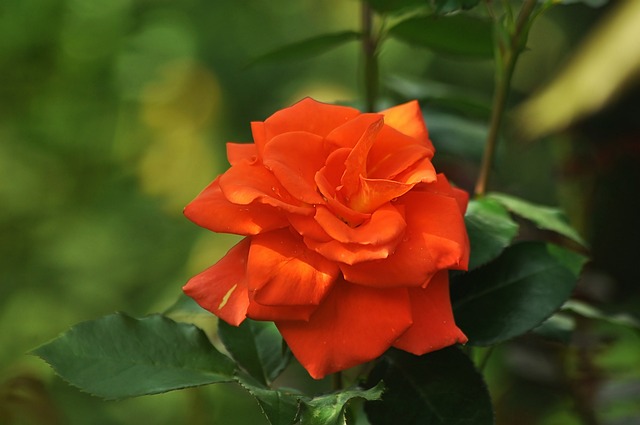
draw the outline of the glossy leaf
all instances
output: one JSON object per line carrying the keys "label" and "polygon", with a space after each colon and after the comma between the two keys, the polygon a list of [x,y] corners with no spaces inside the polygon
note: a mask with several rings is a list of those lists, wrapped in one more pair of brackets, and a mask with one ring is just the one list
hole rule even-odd
{"label": "glossy leaf", "polygon": [[499,258],[484,267],[455,278],[452,287],[452,295],[455,319],[458,325],[469,338],[469,345],[491,345],[521,335],[538,326],[558,309],[569,297],[576,283],[580,268],[585,261],[585,257],[557,246],[540,242],[524,242],[507,248]]}
{"label": "glossy leaf", "polygon": [[375,401],[365,403],[365,410],[372,425],[490,425],[494,423],[492,407],[489,393],[481,375],[476,371],[470,359],[456,347],[449,347],[444,349],[421,356],[417,356],[398,350],[392,350],[385,354],[369,376],[371,382],[384,381],[386,388],[381,402]]}
{"label": "glossy leaf", "polygon": [[233,362],[214,348],[202,331],[193,325],[177,323],[161,315],[154,315],[139,319],[118,313],[76,325],[56,339],[36,349],[32,352],[47,361],[61,377],[82,390],[107,399],[115,399],[166,392],[172,390],[233,380],[235,366]]}
{"label": "glossy leaf", "polygon": [[263,384],[267,384],[274,380],[284,369],[291,359],[291,355],[275,325],[271,322],[263,322],[247,319],[238,327],[229,325],[223,321],[219,321],[219,336],[227,349],[238,363],[255,379]]}
{"label": "glossy leaf", "polygon": [[266,417],[270,425],[291,425],[295,423],[299,410],[301,396],[281,390],[273,390],[264,386],[250,377],[243,374],[238,374],[237,382],[252,395],[254,396],[263,413]]}
{"label": "glossy leaf", "polygon": [[469,267],[470,270],[487,263],[500,255],[500,254],[513,240],[518,232],[518,226],[511,218],[506,210],[498,202],[488,199],[470,200],[465,217],[465,221],[470,240],[471,252]]}
{"label": "glossy leaf", "polygon": [[352,399],[357,398],[362,398],[369,401],[380,400],[383,392],[384,386],[382,382],[378,382],[374,387],[367,390],[357,389],[348,389],[333,393],[316,397],[310,400],[305,400],[303,404],[300,423],[304,425],[345,425],[345,416],[347,403]]}
{"label": "glossy leaf", "polygon": [[342,45],[348,42],[358,40],[361,35],[359,32],[351,31],[338,32],[340,33],[327,34],[314,37],[301,41],[289,44],[256,58],[250,65],[306,59],[317,56],[325,52]]}
{"label": "glossy leaf", "polygon": [[498,202],[515,214],[531,221],[542,229],[554,231],[586,247],[585,242],[575,229],[570,226],[565,215],[560,209],[536,204],[508,195],[500,193],[491,193],[486,195],[487,198],[492,199]]}
{"label": "glossy leaf", "polygon": [[472,58],[484,58],[489,59],[493,57],[492,25],[490,21],[467,15],[456,14],[448,16],[426,16],[414,17],[401,22],[390,29],[389,34],[405,42],[432,50],[438,53],[461,56]]}

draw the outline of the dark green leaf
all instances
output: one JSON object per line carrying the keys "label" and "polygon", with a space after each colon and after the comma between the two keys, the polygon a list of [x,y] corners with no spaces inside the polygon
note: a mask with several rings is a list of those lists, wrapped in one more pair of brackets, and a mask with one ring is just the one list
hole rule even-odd
{"label": "dark green leaf", "polygon": [[585,242],[575,229],[570,226],[563,212],[556,208],[534,204],[516,197],[500,193],[490,193],[485,196],[500,203],[506,208],[515,214],[531,221],[542,229],[554,231],[586,247]]}
{"label": "dark green leaf", "polygon": [[500,255],[501,252],[510,244],[518,232],[518,226],[510,217],[506,210],[498,202],[485,198],[484,199],[472,200],[469,203],[465,218],[466,225],[470,240],[471,249],[471,253],[469,265],[470,270],[487,263]]}
{"label": "dark green leaf", "polygon": [[406,11],[423,7],[426,3],[425,0],[367,0],[367,2],[376,12],[384,14],[387,13],[392,13],[402,11]]}
{"label": "dark green leaf", "polygon": [[439,53],[462,56],[472,58],[493,58],[492,26],[490,21],[467,15],[456,14],[449,16],[430,16],[414,17],[401,22],[390,29],[390,35],[408,43],[427,48]]}
{"label": "dark green leaf", "polygon": [[372,425],[490,425],[494,423],[493,414],[490,397],[482,377],[475,369],[468,357],[455,347],[450,347],[418,357],[398,350],[392,350],[386,353],[370,375],[369,380],[373,382],[384,381],[386,389],[381,401],[367,402],[364,408]]}
{"label": "dark green leaf", "polygon": [[470,9],[476,6],[480,3],[480,0],[431,0],[435,5],[437,13],[448,13],[460,10],[465,10]]}
{"label": "dark green leaf", "polygon": [[295,423],[299,410],[301,396],[280,390],[273,390],[265,387],[251,377],[238,374],[238,379],[239,384],[255,397],[262,411],[271,425],[290,425]]}
{"label": "dark green leaf", "polygon": [[76,325],[56,339],[36,349],[34,353],[49,363],[61,377],[83,390],[104,398],[113,399],[160,393],[178,389],[219,382],[233,381],[235,366],[233,362],[214,348],[201,330],[192,325],[177,323],[161,315],[153,315],[140,320],[118,313]]}
{"label": "dark green leaf", "polygon": [[358,40],[361,36],[360,32],[348,31],[322,35],[286,45],[280,48],[259,57],[254,60],[250,65],[251,66],[263,63],[271,63],[305,59],[313,57],[351,41]]}
{"label": "dark green leaf", "polygon": [[283,339],[275,326],[272,322],[261,322],[247,319],[238,327],[229,325],[223,321],[219,321],[219,336],[227,349],[238,363],[255,379],[263,384],[267,384],[274,380],[284,369],[291,359],[291,353],[283,343]]}
{"label": "dark green leaf", "polygon": [[500,342],[522,334],[536,327],[555,312],[568,298],[577,281],[579,265],[584,264],[585,258],[577,253],[552,245],[539,242],[524,242],[507,248],[499,258],[484,267],[463,275],[457,276],[452,285],[452,298],[456,322],[469,338],[469,344],[480,345],[488,345]]}
{"label": "dark green leaf", "polygon": [[301,420],[301,425],[344,425],[346,406],[349,401],[354,398],[361,398],[371,401],[380,399],[383,392],[384,386],[382,382],[378,382],[374,387],[367,390],[355,389],[349,389],[303,401]]}

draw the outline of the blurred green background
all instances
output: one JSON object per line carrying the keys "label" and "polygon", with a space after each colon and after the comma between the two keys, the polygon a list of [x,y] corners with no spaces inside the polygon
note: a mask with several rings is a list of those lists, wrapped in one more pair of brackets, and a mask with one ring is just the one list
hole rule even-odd
{"label": "blurred green background", "polygon": [[[236,238],[214,235],[188,222],[181,214],[183,206],[225,167],[224,142],[250,140],[249,121],[260,120],[306,96],[361,105],[360,54],[355,42],[315,58],[298,62],[248,66],[256,57],[287,43],[328,32],[359,29],[359,3],[355,0],[203,1],[199,0],[0,0],[0,424],[265,424],[255,403],[236,386],[223,385],[117,402],[104,402],[67,386],[40,359],[24,354],[76,323],[120,310],[137,316],[165,310],[177,299],[184,281],[220,258]],[[639,273],[635,260],[638,236],[638,93],[630,90],[620,100],[562,134],[523,146],[515,141],[504,141],[492,186],[548,205],[562,203],[581,232],[592,241],[594,259],[582,297],[610,310],[637,312]],[[438,153],[436,165],[461,186],[472,189],[483,140],[493,81],[491,63],[440,57],[390,40],[380,54],[384,105],[420,97]],[[530,424],[581,424],[570,391],[555,382],[521,373],[533,363],[545,367],[576,368],[573,377],[584,375],[574,351],[519,342],[501,349],[490,369],[490,382],[498,393],[519,394],[516,401],[497,406],[504,424],[515,423],[510,415],[531,417]],[[608,11],[578,2],[551,10],[536,23],[514,79],[514,104],[552,79],[583,38]],[[590,385],[611,399],[624,401],[640,392],[638,332],[587,324],[587,335],[596,339],[597,356],[589,357]],[[604,423],[631,417],[634,408],[616,404]]]}

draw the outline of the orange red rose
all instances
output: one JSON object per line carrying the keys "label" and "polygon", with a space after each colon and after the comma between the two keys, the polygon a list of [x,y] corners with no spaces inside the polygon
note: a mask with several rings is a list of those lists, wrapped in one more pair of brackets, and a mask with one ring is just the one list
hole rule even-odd
{"label": "orange red rose", "polygon": [[377,113],[361,113],[353,108],[324,104],[309,98],[276,113],[263,122],[252,122],[253,144],[226,144],[230,168],[207,187],[185,209],[185,215],[195,223],[212,231],[245,235],[218,263],[188,281],[183,291],[227,323],[238,325],[246,318],[274,321],[295,356],[315,379],[374,359],[392,346],[419,355],[467,340],[454,323],[448,291],[448,269],[467,269],[469,245],[463,218],[468,199],[467,193],[451,186],[444,176],[435,172],[431,162],[434,152],[418,103],[414,101]]}

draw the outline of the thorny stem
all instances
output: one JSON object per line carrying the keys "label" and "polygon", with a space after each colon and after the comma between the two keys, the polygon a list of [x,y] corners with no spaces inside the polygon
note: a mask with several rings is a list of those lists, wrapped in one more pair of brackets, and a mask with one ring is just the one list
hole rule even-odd
{"label": "thorny stem", "polygon": [[378,78],[377,47],[377,41],[373,33],[373,12],[367,1],[362,0],[362,46],[364,57],[364,84],[366,108],[368,112],[374,112],[378,93]]}
{"label": "thorny stem", "polygon": [[523,39],[526,35],[531,16],[538,0],[525,0],[516,21],[515,26],[511,32],[507,45],[498,44],[497,59],[496,81],[489,128],[484,153],[478,178],[475,189],[475,193],[477,197],[485,194],[489,175],[495,154],[498,137],[504,114],[512,76],[518,57],[522,50]]}

